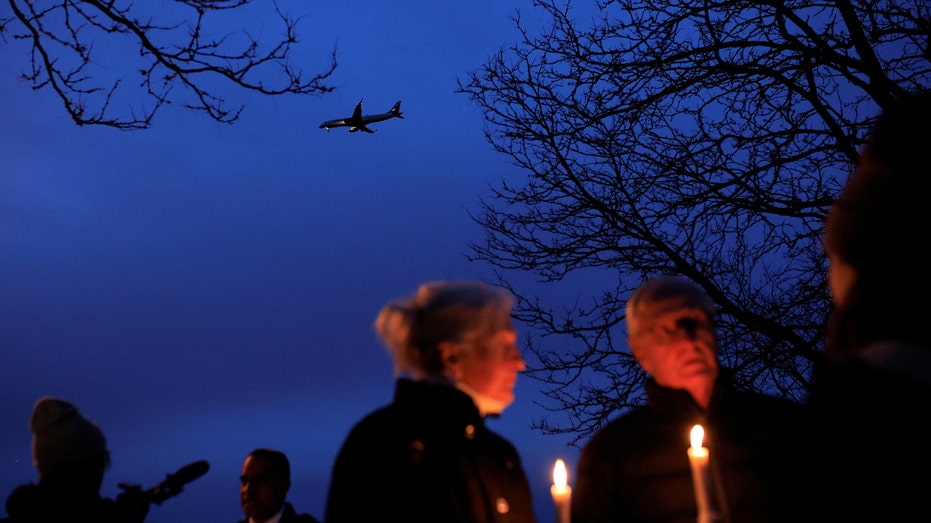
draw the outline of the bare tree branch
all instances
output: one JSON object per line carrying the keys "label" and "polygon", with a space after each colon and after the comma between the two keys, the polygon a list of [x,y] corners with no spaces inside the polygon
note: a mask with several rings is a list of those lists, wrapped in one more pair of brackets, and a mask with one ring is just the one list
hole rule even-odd
{"label": "bare tree branch", "polygon": [[218,122],[233,123],[239,118],[244,105],[229,106],[221,91],[224,83],[266,95],[321,95],[335,89],[326,82],[337,66],[335,47],[320,72],[308,77],[290,63],[291,52],[298,39],[296,31],[298,20],[292,19],[274,3],[276,17],[281,23],[283,34],[277,42],[267,45],[245,32],[227,33],[230,20],[250,5],[249,0],[176,0],[172,3],[83,0],[8,0],[14,16],[0,18],[0,36],[6,44],[20,39],[30,43],[29,70],[21,76],[36,89],[50,88],[55,92],[74,122],[80,125],[103,125],[125,130],[149,129],[155,115],[163,106],[173,104],[205,113]]}
{"label": "bare tree branch", "polygon": [[[609,418],[642,400],[643,373],[629,354],[623,323],[626,298],[643,279],[662,273],[679,273],[701,284],[720,306],[721,361],[736,371],[740,386],[801,399],[806,391],[811,366],[820,356],[829,301],[820,236],[823,214],[853,166],[863,135],[882,106],[904,93],[931,85],[931,63],[928,59],[929,4],[922,0],[758,1],[626,0],[603,2],[585,12],[559,0],[535,0],[532,14],[545,20],[542,29],[531,29],[519,11],[513,18],[522,38],[461,80],[458,89],[484,110],[487,140],[527,174],[525,180],[495,186],[473,219],[487,231],[484,243],[472,245],[472,257],[499,268],[499,281],[519,296],[518,318],[533,329],[527,342],[533,377],[546,384],[552,413],[537,423],[546,432],[575,434],[576,442],[592,434]],[[578,301],[570,308],[526,291],[528,273],[538,289],[577,290]]]}

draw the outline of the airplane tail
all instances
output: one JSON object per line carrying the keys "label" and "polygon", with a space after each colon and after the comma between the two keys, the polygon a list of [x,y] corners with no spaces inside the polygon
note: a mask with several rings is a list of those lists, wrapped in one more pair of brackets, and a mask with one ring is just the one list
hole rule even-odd
{"label": "airplane tail", "polygon": [[389,112],[393,117],[402,118],[403,120],[403,116],[400,110],[401,101],[397,101],[394,105]]}

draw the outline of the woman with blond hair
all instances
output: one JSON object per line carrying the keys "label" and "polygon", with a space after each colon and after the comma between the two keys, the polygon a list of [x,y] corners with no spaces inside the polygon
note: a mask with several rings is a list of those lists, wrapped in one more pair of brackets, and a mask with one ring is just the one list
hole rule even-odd
{"label": "woman with blond hair", "polygon": [[395,397],[390,404],[371,413],[353,427],[338,453],[332,473],[324,521],[328,522],[484,523],[489,522],[535,523],[529,486],[517,451],[511,443],[485,426],[485,417],[499,415],[513,400],[517,375],[526,367],[516,344],[517,337],[510,315],[514,300],[505,290],[478,281],[436,281],[422,284],[415,295],[389,302],[380,312],[375,323],[376,333],[393,356],[397,378]]}

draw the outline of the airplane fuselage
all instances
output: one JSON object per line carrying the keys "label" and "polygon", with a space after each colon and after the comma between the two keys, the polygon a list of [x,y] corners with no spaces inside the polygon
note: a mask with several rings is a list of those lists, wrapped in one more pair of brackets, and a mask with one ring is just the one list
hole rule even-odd
{"label": "airplane fuselage", "polygon": [[384,113],[366,115],[362,115],[362,101],[360,100],[355,109],[351,117],[324,121],[319,127],[324,128],[328,130],[333,127],[349,127],[349,132],[365,131],[363,132],[374,133],[375,131],[368,128],[367,124],[383,121],[392,118],[403,118],[400,108],[401,101],[396,102],[388,112]]}

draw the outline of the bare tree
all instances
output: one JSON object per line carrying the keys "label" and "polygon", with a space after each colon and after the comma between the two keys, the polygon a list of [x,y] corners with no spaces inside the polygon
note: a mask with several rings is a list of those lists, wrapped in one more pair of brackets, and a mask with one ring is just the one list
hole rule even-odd
{"label": "bare tree", "polygon": [[[536,423],[544,432],[572,434],[576,443],[599,428],[609,417],[643,401],[643,374],[628,352],[623,324],[625,299],[644,278],[664,273],[682,274],[702,285],[720,306],[721,362],[735,371],[739,386],[803,399],[813,363],[820,357],[829,302],[820,233],[824,213],[853,166],[864,133],[881,107],[904,93],[931,85],[929,5],[926,0],[749,1],[627,0],[599,3],[584,15],[558,0],[537,0],[530,14],[543,20],[542,29],[532,29],[525,11],[513,17],[522,38],[461,80],[458,89],[484,110],[487,139],[527,174],[525,180],[502,182],[472,217],[487,231],[484,243],[473,245],[471,258],[495,265],[501,282],[518,296],[517,318],[529,327],[530,375],[546,384],[553,412]],[[544,289],[581,288],[574,304],[554,303]]]}
{"label": "bare tree", "polygon": [[337,66],[335,49],[329,53],[328,63],[320,66],[320,72],[308,78],[290,64],[289,56],[298,40],[296,32],[297,20],[291,18],[274,3],[274,9],[283,29],[280,39],[266,46],[244,30],[240,33],[228,33],[229,26],[247,18],[234,18],[248,7],[249,0],[175,0],[171,2],[96,0],[8,0],[14,16],[0,16],[0,35],[6,45],[23,39],[30,45],[28,70],[22,77],[36,89],[51,88],[77,125],[104,125],[126,130],[149,129],[155,115],[162,106],[173,104],[205,113],[218,122],[232,123],[237,120],[244,106],[240,104],[228,106],[226,99],[218,93],[224,83],[266,95],[297,94],[319,95],[334,90],[326,82]]}

